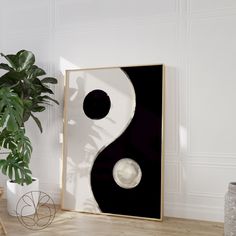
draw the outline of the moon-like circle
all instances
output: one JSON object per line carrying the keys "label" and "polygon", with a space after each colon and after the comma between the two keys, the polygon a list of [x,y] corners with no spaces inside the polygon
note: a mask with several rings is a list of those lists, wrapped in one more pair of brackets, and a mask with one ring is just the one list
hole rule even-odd
{"label": "moon-like circle", "polygon": [[117,162],[116,163],[113,168],[113,177],[116,184],[122,188],[129,189],[136,187],[140,182],[142,177],[142,172],[140,167],[137,162],[132,159],[128,158],[124,158],[122,159],[121,159]]}

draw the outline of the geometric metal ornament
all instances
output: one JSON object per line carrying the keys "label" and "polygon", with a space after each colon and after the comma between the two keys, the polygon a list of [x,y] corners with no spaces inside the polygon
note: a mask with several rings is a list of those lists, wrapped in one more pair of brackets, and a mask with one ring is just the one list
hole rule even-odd
{"label": "geometric metal ornament", "polygon": [[23,226],[29,229],[34,230],[40,230],[45,228],[51,224],[55,216],[56,212],[56,208],[54,203],[51,197],[47,194],[41,191],[30,191],[22,196],[18,201],[16,207],[16,212],[18,220]]}

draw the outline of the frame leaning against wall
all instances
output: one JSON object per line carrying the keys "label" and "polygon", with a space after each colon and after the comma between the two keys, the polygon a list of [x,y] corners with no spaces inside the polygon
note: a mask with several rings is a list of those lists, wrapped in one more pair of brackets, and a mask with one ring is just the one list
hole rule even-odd
{"label": "frame leaning against wall", "polygon": [[[163,188],[164,178],[164,104],[165,92],[164,65],[138,65],[133,66],[111,67],[72,70],[66,71],[65,86],[64,111],[64,124],[63,167],[62,190],[62,209],[67,210],[91,213],[121,216],[161,221],[163,216],[163,200],[164,190]],[[109,211],[102,211],[91,189],[91,183],[90,179],[91,171],[97,157],[109,146],[118,139],[131,123],[136,109],[135,96],[132,91],[134,88],[131,82],[130,76],[134,76],[133,80],[142,78],[138,75],[135,79],[136,74],[140,74],[144,75],[145,70],[154,70],[147,73],[154,73],[152,80],[154,83],[151,87],[155,87],[156,81],[162,80],[158,85],[162,87],[157,91],[161,91],[161,95],[158,97],[160,101],[161,116],[160,143],[159,143],[161,150],[159,161],[160,180],[153,179],[150,185],[153,186],[153,192],[157,191],[155,188],[155,181],[160,181],[159,191],[160,195],[159,202],[159,213],[158,217],[149,215],[120,213]],[[98,90],[105,91],[111,102],[111,107],[107,115],[104,119],[92,120],[87,118],[83,108],[83,103],[86,97],[94,90]],[[125,125],[124,121],[119,127],[120,131],[114,130],[114,136],[108,137],[107,130],[113,130],[111,126],[111,120],[119,126],[119,119],[118,114],[114,107],[118,106],[123,97],[122,93],[129,98],[125,103],[130,103],[131,110],[126,112],[125,117],[130,117]],[[154,101],[152,104],[158,103],[158,101]],[[156,69],[159,71],[156,76]],[[155,94],[152,99],[156,99]],[[122,116],[120,120],[125,120]],[[119,80],[122,76],[122,81]],[[143,81],[148,80],[144,78]],[[116,184],[113,184],[118,188]]]}

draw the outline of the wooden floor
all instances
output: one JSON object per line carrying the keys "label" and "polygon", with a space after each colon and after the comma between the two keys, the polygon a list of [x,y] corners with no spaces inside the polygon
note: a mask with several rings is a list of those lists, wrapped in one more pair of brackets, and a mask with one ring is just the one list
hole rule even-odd
{"label": "wooden floor", "polygon": [[[4,223],[9,236],[30,235],[34,236],[39,235],[47,236],[51,235],[78,236],[186,236],[223,236],[223,224],[219,223],[208,222],[188,220],[173,218],[164,218],[164,222],[158,222],[124,218],[98,215],[85,214],[73,212],[58,211],[54,220],[51,225],[44,229],[39,231],[34,231],[24,228],[18,221],[16,217],[9,216],[6,212],[6,203],[3,199],[0,204],[0,216]],[[0,232],[1,236],[4,232]]]}

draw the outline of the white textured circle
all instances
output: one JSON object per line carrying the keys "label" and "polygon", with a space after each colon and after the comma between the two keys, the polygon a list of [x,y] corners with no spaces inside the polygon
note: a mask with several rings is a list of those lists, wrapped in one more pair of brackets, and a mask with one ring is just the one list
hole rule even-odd
{"label": "white textured circle", "polygon": [[122,158],[124,159],[120,159],[114,166],[113,171],[113,177],[118,186],[128,189],[136,187],[140,182],[142,175],[142,173],[140,167],[137,162],[129,158]]}

